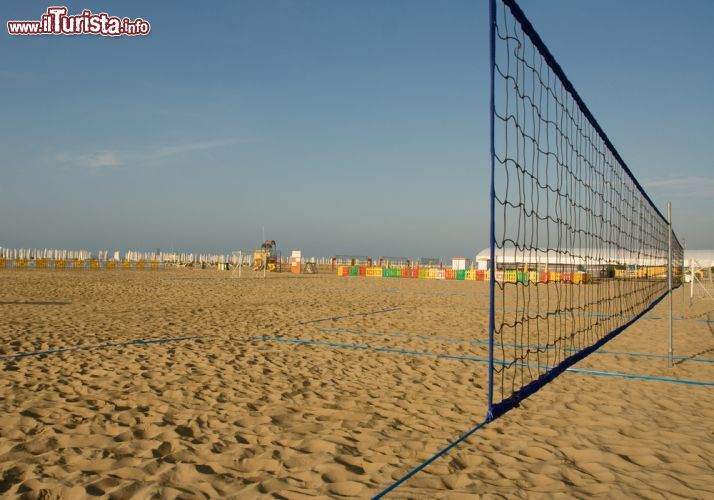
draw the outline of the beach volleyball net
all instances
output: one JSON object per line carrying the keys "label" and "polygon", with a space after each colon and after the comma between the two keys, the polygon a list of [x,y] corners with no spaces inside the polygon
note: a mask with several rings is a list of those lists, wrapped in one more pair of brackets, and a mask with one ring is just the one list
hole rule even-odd
{"label": "beach volleyball net", "polygon": [[[514,0],[491,0],[491,57],[492,81],[491,130],[492,181],[491,206],[491,303],[489,336],[489,418],[497,417],[632,324],[668,293],[668,241],[671,227],[636,179]],[[682,247],[672,232],[672,288],[681,284],[683,257]]]}

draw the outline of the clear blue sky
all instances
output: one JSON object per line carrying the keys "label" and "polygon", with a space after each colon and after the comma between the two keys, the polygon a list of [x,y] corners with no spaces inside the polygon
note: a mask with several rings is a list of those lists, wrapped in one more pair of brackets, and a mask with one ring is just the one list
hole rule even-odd
{"label": "clear blue sky", "polygon": [[[149,37],[9,37],[4,27],[8,19],[37,19],[52,2],[22,1],[2,2],[0,48],[0,246],[127,249],[175,249],[224,252],[253,248],[262,240],[261,228],[285,250],[301,247],[307,255],[353,254],[470,256],[488,244],[488,1],[211,1],[210,8],[195,2],[68,2],[70,14],[85,8],[152,22]],[[672,200],[676,230],[691,248],[714,248],[714,157],[711,152],[714,118],[714,2],[707,0],[668,1],[622,0],[521,0],[523,8],[627,163],[662,210]]]}

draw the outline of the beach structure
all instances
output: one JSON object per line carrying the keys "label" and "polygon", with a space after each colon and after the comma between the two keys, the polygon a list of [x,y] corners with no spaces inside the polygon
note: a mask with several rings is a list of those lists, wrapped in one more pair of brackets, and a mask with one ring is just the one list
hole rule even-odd
{"label": "beach structure", "polygon": [[377,267],[396,267],[400,268],[409,267],[413,267],[410,259],[406,257],[380,256],[378,259]]}
{"label": "beach structure", "polygon": [[372,266],[372,258],[368,256],[360,255],[336,255],[331,258],[331,271],[336,272],[339,266],[349,266],[353,267],[358,266],[360,267],[365,266]]}
{"label": "beach structure", "polygon": [[441,268],[445,266],[442,259],[438,257],[420,257],[418,260],[418,268]]}
{"label": "beach structure", "polygon": [[456,257],[452,259],[452,269],[457,270],[465,270],[471,268],[471,259],[462,257]]}
{"label": "beach structure", "polygon": [[293,249],[291,253],[290,262],[290,269],[291,273],[300,274],[302,270],[302,255],[301,250],[297,250]]}
{"label": "beach structure", "polygon": [[276,240],[265,240],[261,245],[260,249],[254,251],[253,256],[254,266],[253,264],[253,269],[257,271],[264,270],[271,272],[280,272],[282,262],[281,255],[277,248]]}
{"label": "beach structure", "polygon": [[689,303],[698,298],[710,300],[714,300],[714,250],[684,250],[685,281],[689,284]]}

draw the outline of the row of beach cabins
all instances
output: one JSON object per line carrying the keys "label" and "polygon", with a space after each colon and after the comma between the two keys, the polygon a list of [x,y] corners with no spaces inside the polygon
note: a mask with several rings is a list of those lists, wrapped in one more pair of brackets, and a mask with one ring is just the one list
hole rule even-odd
{"label": "row of beach cabins", "polygon": [[[496,270],[494,279],[499,282],[514,283],[557,283],[586,284],[591,282],[593,278],[600,279],[606,278],[623,279],[644,279],[648,278],[661,279],[666,279],[666,268],[659,267],[640,268],[635,270],[615,269],[610,272],[593,274],[585,271],[531,271],[512,269]],[[348,266],[338,266],[337,272],[339,276],[348,277],[401,278],[424,279],[490,281],[490,271],[477,269],[429,268]]]}
{"label": "row of beach cabins", "polygon": [[[95,253],[85,250],[41,249],[21,249],[0,247],[0,269],[140,269],[183,268],[229,270],[239,265],[253,266],[253,252],[233,252],[229,254],[201,254],[157,251],[153,252],[128,251],[123,253],[104,250]],[[302,258],[303,263],[310,261],[316,265],[318,272],[331,272],[341,276],[359,276],[372,277],[487,281],[491,278],[487,260],[479,254],[475,259],[455,258],[447,265],[440,258],[428,257],[413,259],[402,257],[381,257],[377,259],[367,256],[337,255],[332,257],[318,257]],[[609,278],[621,279],[666,278],[666,266],[613,265],[601,266],[566,265],[551,256],[551,267],[544,266],[539,262],[518,262],[506,263],[500,260],[495,276],[496,281],[520,283],[535,282],[557,282],[584,284],[596,279]],[[289,270],[289,258],[280,256],[283,261],[279,269]]]}
{"label": "row of beach cabins", "polygon": [[[542,283],[557,282],[577,284],[585,284],[602,279],[666,279],[667,273],[666,267],[661,265],[635,265],[630,263],[617,265],[609,261],[601,261],[598,265],[550,254],[548,259],[534,258],[525,260],[523,257],[510,259],[502,257],[497,263],[494,279],[499,282],[522,283]],[[337,264],[336,271],[339,276],[358,276],[380,278],[398,278],[454,280],[490,281],[490,274],[488,254],[484,250],[472,260],[467,258],[453,258],[450,266],[446,266],[439,258],[422,258],[415,260],[399,257],[380,257],[377,261],[368,257],[352,256],[337,256],[333,258],[333,265]]]}

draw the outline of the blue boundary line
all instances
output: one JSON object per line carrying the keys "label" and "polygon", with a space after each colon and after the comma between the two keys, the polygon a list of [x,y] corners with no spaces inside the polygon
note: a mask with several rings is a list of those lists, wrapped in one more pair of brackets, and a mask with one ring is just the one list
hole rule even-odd
{"label": "blue boundary line", "polygon": [[373,499],[379,499],[383,497],[412,477],[462,442],[464,441],[477,431],[488,424],[490,421],[484,420],[453,442],[435,454],[430,458],[417,467],[412,470],[396,482],[374,496]]}
{"label": "blue boundary line", "polygon": [[[475,357],[428,352],[363,345],[289,338],[279,337],[269,337],[251,336],[250,340],[257,341],[286,343],[291,344],[335,347],[358,350],[366,350],[398,354],[403,354],[436,358],[466,361],[481,363],[490,363],[489,359]],[[626,378],[630,378],[700,386],[714,386],[714,382],[688,380],[684,379],[675,379],[617,372],[608,372],[574,368],[568,368],[563,371],[587,374]],[[494,364],[537,368],[543,370],[549,370],[557,367],[527,363],[510,363],[494,359]]]}
{"label": "blue boundary line", "polygon": [[174,342],[193,340],[203,338],[200,336],[182,337],[163,339],[145,340],[137,340],[122,342],[108,342],[103,344],[84,346],[78,346],[55,349],[50,350],[21,353],[0,356],[0,359],[16,359],[35,356],[59,354],[60,353],[82,350],[93,350],[114,347],[119,347],[135,345],[141,345],[160,344]]}
{"label": "blue boundary line", "polygon": [[[411,335],[398,332],[391,333],[387,332],[372,332],[363,330],[334,328],[318,328],[318,331],[328,333],[347,333],[359,335],[370,335],[410,339],[416,339],[439,342],[460,343],[480,345],[490,345],[487,341],[472,340],[464,339],[454,339],[442,337],[433,337],[425,335]],[[575,352],[581,350],[573,347],[559,347],[547,345],[535,345],[512,343],[495,343],[494,346],[499,346],[548,350],[554,350],[558,349]],[[624,355],[634,357],[638,357],[664,359],[670,359],[668,355],[663,355],[643,353],[636,353],[621,351],[608,351],[598,350],[592,353],[598,355]],[[701,359],[689,357],[673,357],[671,359],[679,361],[689,361],[705,363],[714,363],[714,359]]]}

